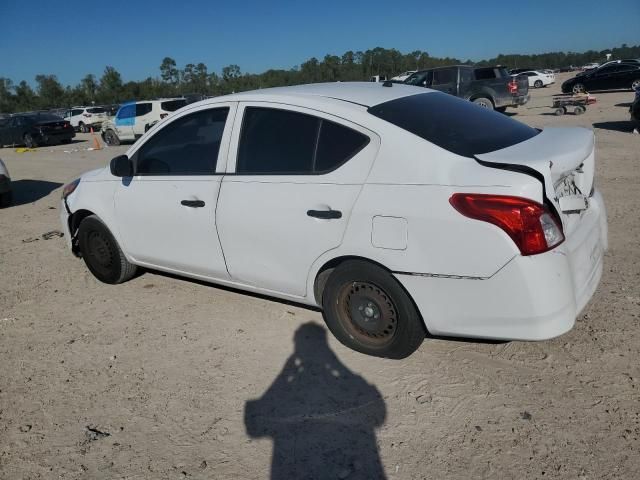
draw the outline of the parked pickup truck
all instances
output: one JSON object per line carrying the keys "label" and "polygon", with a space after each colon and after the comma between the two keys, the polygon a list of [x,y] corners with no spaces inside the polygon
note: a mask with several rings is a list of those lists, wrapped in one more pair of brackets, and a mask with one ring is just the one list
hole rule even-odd
{"label": "parked pickup truck", "polygon": [[501,112],[505,111],[507,107],[515,107],[526,104],[529,99],[528,88],[528,78],[524,76],[511,77],[506,69],[502,67],[478,67],[462,65],[456,66],[441,67],[418,71],[407,78],[404,82],[406,84],[420,86],[442,91],[471,101],[482,107],[494,109]]}

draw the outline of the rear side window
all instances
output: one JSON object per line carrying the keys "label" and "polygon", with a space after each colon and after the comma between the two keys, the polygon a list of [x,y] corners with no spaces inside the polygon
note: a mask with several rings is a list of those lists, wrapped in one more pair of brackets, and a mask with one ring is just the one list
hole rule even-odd
{"label": "rear side window", "polygon": [[434,92],[415,95],[392,100],[369,108],[368,112],[455,154],[468,157],[503,149],[530,139],[539,133],[537,130],[514,120],[500,113],[479,107],[471,102],[449,95]]}
{"label": "rear side window", "polygon": [[152,108],[152,104],[150,103],[139,103],[135,105],[135,117],[142,116],[151,112]]}
{"label": "rear side window", "polygon": [[71,111],[71,115],[74,116],[80,115],[84,112],[83,111],[82,109],[74,109]]}
{"label": "rear side window", "polygon": [[500,76],[499,70],[492,68],[478,68],[474,70],[474,73],[476,80],[483,80],[494,79]]}
{"label": "rear side window", "polygon": [[369,142],[368,137],[351,129],[314,116],[296,112],[267,108],[247,107],[245,110],[236,170],[239,174],[314,174],[325,173],[338,167],[351,158]]}
{"label": "rear side window", "polygon": [[105,109],[101,107],[94,107],[90,108],[87,108],[87,112],[90,113],[94,114],[105,113]]}
{"label": "rear side window", "polygon": [[137,167],[136,174],[141,175],[213,175],[215,171],[220,145],[229,108],[218,108],[193,113],[178,119],[160,130],[147,142],[142,146],[137,155]]}
{"label": "rear side window", "polygon": [[160,106],[163,110],[171,112],[175,111],[186,105],[186,100],[182,99],[178,99],[180,100],[173,100],[161,102]]}

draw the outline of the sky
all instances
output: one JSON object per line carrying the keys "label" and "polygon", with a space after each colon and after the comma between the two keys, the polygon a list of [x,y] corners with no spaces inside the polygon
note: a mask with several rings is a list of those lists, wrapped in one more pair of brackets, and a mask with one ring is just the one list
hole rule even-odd
{"label": "sky", "polygon": [[16,83],[24,79],[33,85],[36,74],[55,74],[62,83],[74,85],[89,72],[100,77],[106,65],[114,66],[126,81],[159,76],[159,66],[165,56],[173,57],[180,68],[189,63],[205,63],[210,71],[220,72],[225,65],[238,64],[242,72],[259,73],[271,68],[292,68],[314,56],[320,59],[327,54],[341,55],[348,50],[361,51],[378,47],[395,48],[404,53],[422,49],[433,56],[477,60],[494,57],[500,53],[541,53],[551,51],[601,50],[623,44],[640,45],[640,0],[581,0],[574,10],[559,0],[473,0],[405,1],[375,0],[354,2],[329,0],[317,1],[257,1],[155,0],[151,2],[111,0],[89,1],[0,0],[0,77],[8,77]]}

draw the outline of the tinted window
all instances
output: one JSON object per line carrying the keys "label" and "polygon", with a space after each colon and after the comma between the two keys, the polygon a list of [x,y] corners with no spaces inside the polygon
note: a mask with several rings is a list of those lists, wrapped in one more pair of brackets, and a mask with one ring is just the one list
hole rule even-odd
{"label": "tinted window", "polygon": [[344,163],[351,158],[369,143],[368,137],[356,131],[338,124],[324,120],[322,120],[314,168],[314,172],[324,172],[332,170]]}
{"label": "tinted window", "polygon": [[479,107],[470,102],[449,95],[438,93],[426,93],[401,98],[377,105],[367,109],[370,113],[445,149],[456,154],[469,157],[506,148],[534,137],[538,131],[499,113]]}
{"label": "tinted window", "polygon": [[105,113],[105,109],[101,107],[93,107],[91,108],[87,108],[87,112],[89,113],[96,114],[101,113]]}
{"label": "tinted window", "polygon": [[460,83],[462,84],[466,84],[472,82],[474,79],[473,75],[473,71],[471,69],[463,68],[465,69],[460,69]]}
{"label": "tinted window", "polygon": [[137,167],[136,174],[147,175],[209,175],[214,174],[221,141],[229,108],[219,108],[194,113],[181,118],[171,123],[157,132],[150,140],[143,145],[137,155]]}
{"label": "tinted window", "polygon": [[457,69],[444,69],[440,70],[433,70],[433,80],[432,85],[438,85],[452,83],[456,82],[456,77]]}
{"label": "tinted window", "polygon": [[83,111],[82,109],[73,109],[71,113],[72,116],[82,115]]}
{"label": "tinted window", "polygon": [[152,108],[152,104],[150,103],[140,103],[135,105],[135,117],[142,116],[151,112]]}
{"label": "tinted window", "polygon": [[178,100],[173,100],[161,102],[160,106],[163,110],[173,112],[186,105],[186,100],[182,99]]}
{"label": "tinted window", "polygon": [[476,80],[480,80],[495,79],[497,75],[495,69],[491,68],[479,68],[474,70],[474,73]]}
{"label": "tinted window", "polygon": [[368,144],[368,137],[347,127],[306,114],[276,109],[249,107],[245,111],[237,163],[236,172],[244,174],[310,174],[325,173],[338,167],[347,161]]}
{"label": "tinted window", "polygon": [[296,174],[311,173],[313,169],[313,159],[320,121],[317,117],[289,111],[249,107],[245,110],[236,170],[239,173],[291,173]]}

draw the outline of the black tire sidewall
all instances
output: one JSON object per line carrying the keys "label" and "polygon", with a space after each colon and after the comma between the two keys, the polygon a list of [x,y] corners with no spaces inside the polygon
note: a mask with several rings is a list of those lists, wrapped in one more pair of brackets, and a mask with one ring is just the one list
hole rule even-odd
{"label": "black tire sidewall", "polygon": [[[112,284],[120,283],[122,275],[123,254],[115,239],[107,227],[93,215],[84,219],[81,223],[78,232],[78,241],[80,250],[83,259],[87,267],[95,277],[103,283]],[[88,236],[94,232],[101,234],[107,242],[113,256],[114,260],[111,267],[108,271],[96,263],[88,254]]]}
{"label": "black tire sidewall", "polygon": [[[362,353],[374,356],[397,359],[406,358],[418,348],[424,339],[426,331],[423,321],[412,300],[399,283],[389,272],[375,265],[358,261],[348,261],[338,266],[329,277],[322,296],[323,316],[328,328],[341,343],[350,348]],[[337,298],[342,287],[356,281],[368,282],[374,284],[384,291],[394,304],[397,315],[396,333],[391,343],[381,348],[376,348],[362,343],[348,333],[342,325],[339,318]]]}

